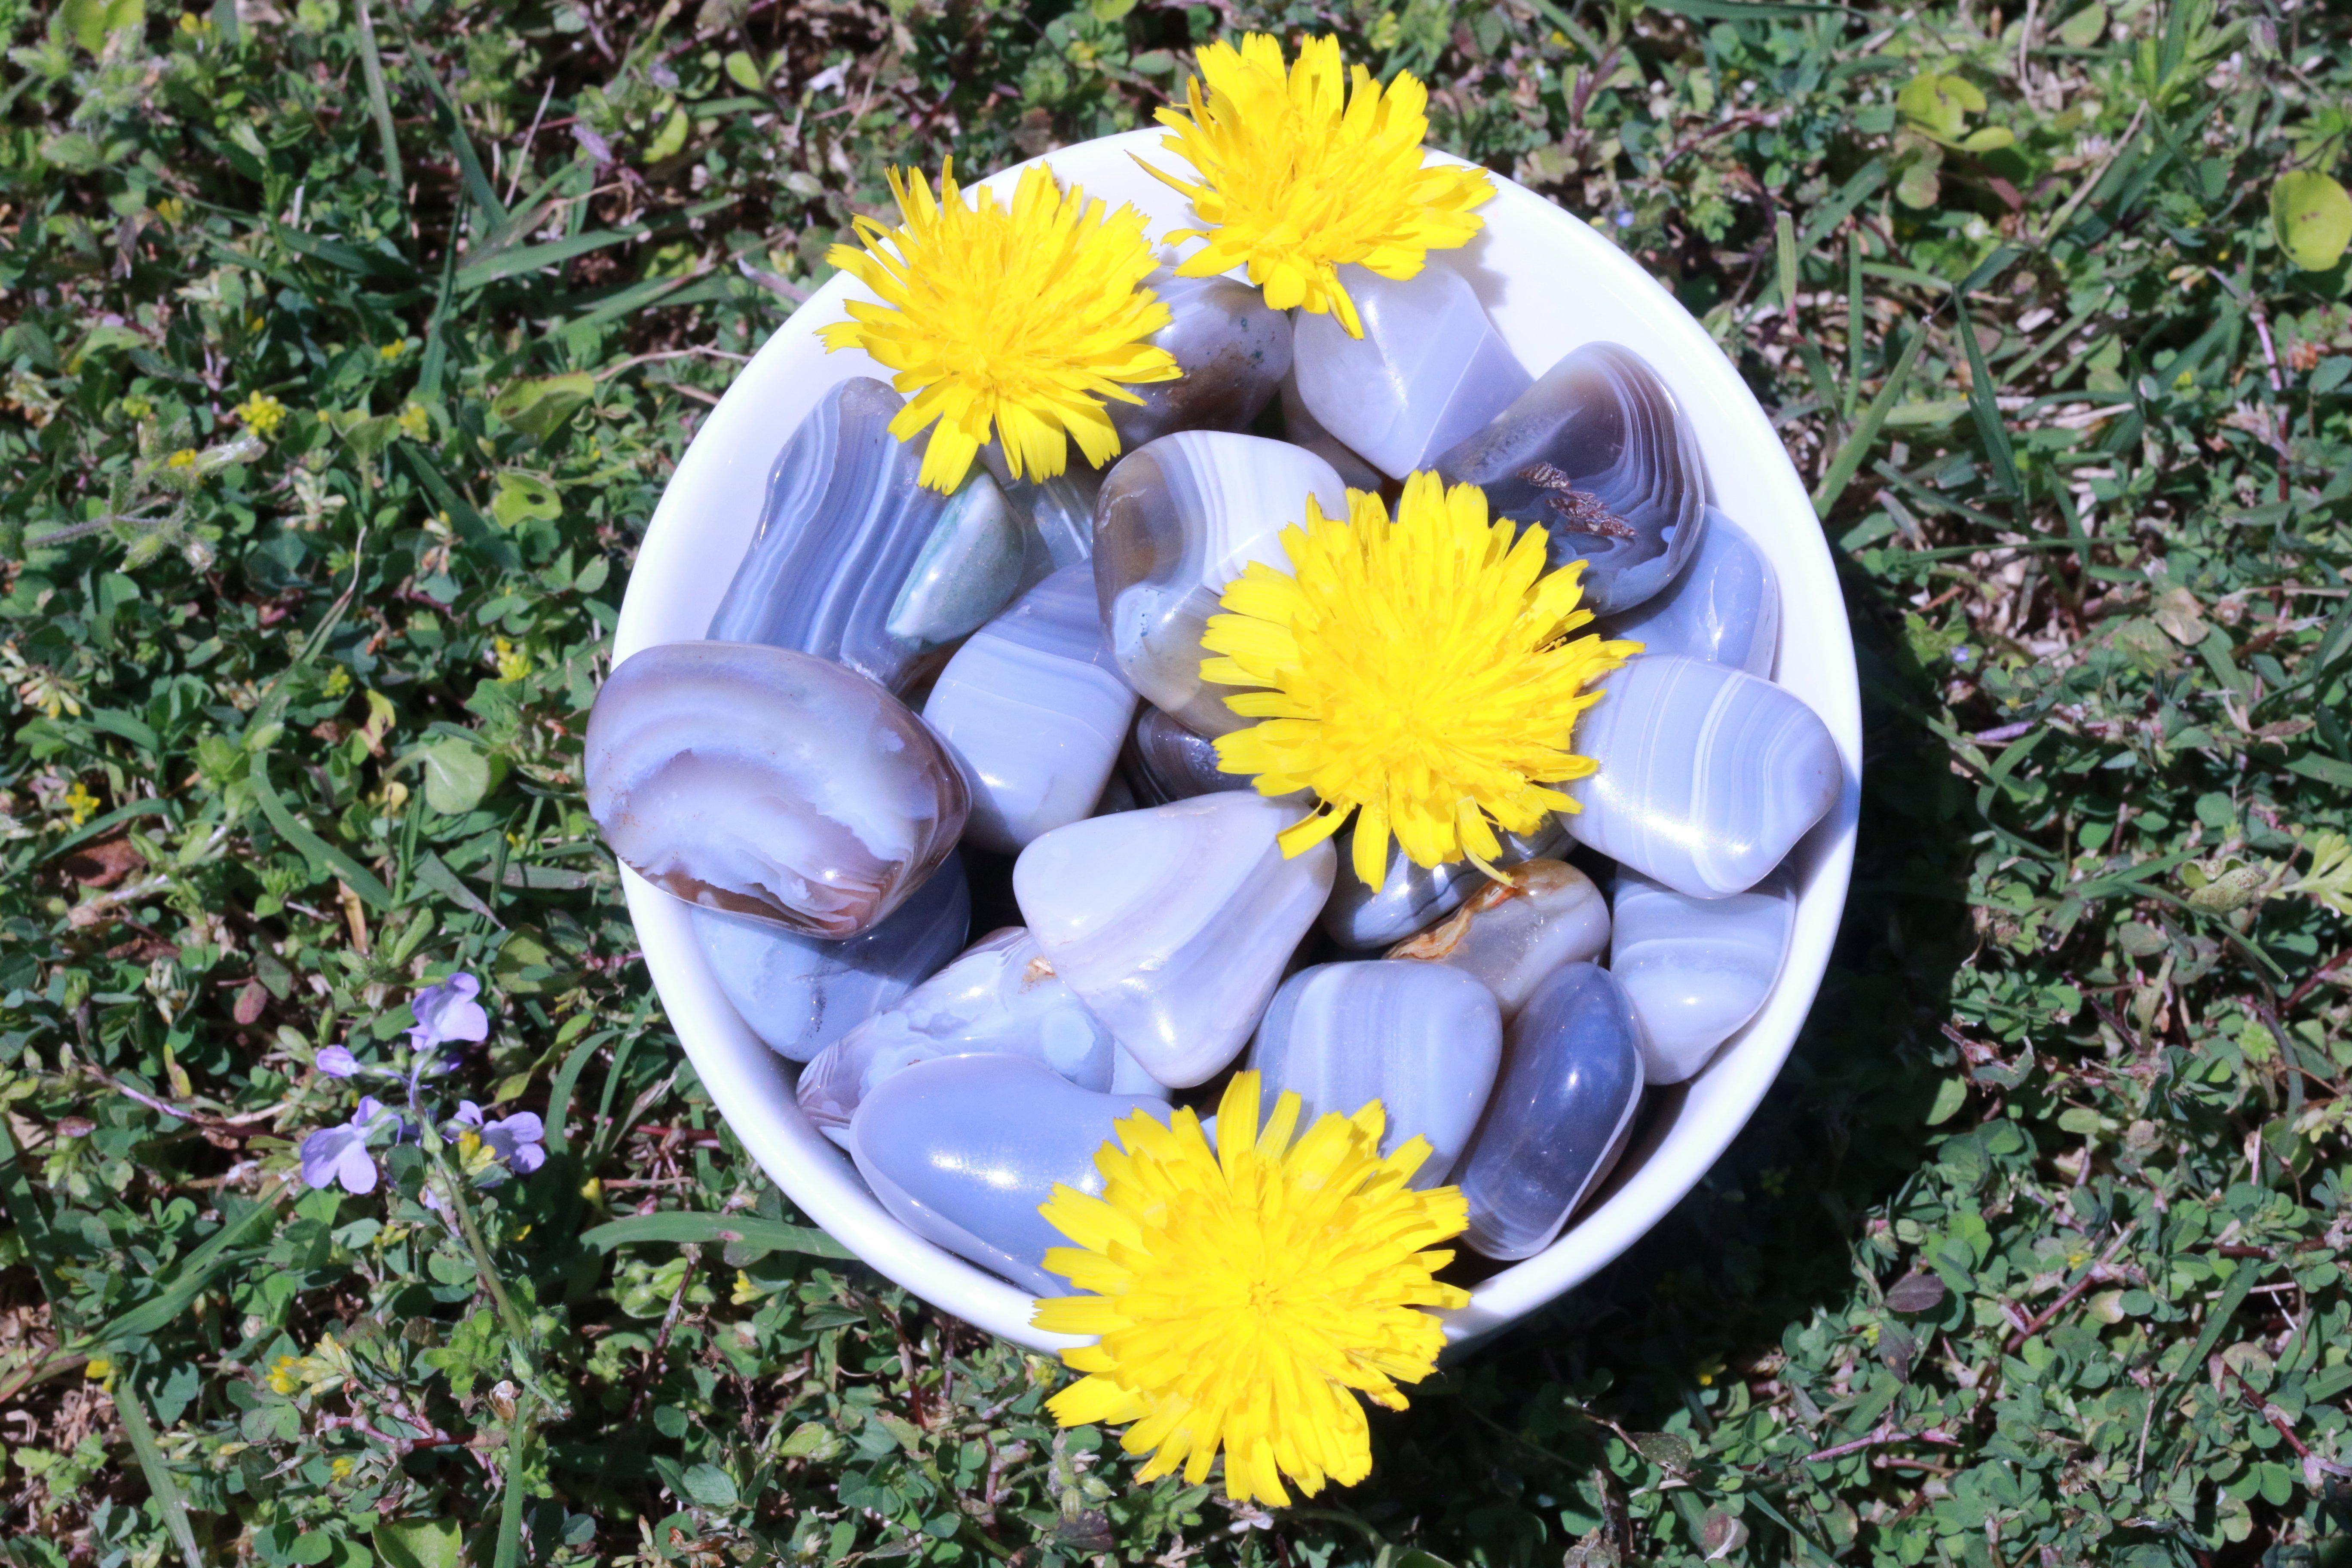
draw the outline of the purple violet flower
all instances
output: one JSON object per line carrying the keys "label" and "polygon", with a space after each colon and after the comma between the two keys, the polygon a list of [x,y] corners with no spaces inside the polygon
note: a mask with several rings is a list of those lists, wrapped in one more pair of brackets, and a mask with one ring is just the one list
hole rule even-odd
{"label": "purple violet flower", "polygon": [[[408,1032],[411,1047],[420,1058],[447,1045],[479,1042],[487,1038],[489,1018],[476,999],[480,990],[480,981],[467,972],[457,972],[445,981],[415,994],[410,1004],[416,1023]],[[455,1065],[457,1053],[452,1050],[436,1067],[441,1069]]]}
{"label": "purple violet flower", "polygon": [[455,1121],[474,1128],[492,1153],[517,1174],[529,1174],[545,1163],[543,1121],[538,1114],[526,1111],[486,1122],[480,1107],[471,1100],[461,1100]]}
{"label": "purple violet flower", "polygon": [[319,1071],[335,1079],[350,1079],[359,1070],[360,1065],[352,1053],[344,1046],[331,1045],[319,1050],[313,1062]]}
{"label": "purple violet flower", "polygon": [[373,1192],[379,1178],[379,1171],[368,1147],[374,1126],[388,1117],[394,1124],[394,1137],[399,1135],[398,1115],[372,1096],[362,1098],[348,1123],[315,1130],[304,1139],[299,1150],[302,1180],[313,1188],[339,1184],[356,1195]]}

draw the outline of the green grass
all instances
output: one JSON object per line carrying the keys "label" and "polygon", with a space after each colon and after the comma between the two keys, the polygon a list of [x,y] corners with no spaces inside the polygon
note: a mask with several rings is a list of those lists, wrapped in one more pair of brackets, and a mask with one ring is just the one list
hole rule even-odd
{"label": "green grass", "polygon": [[[2282,172],[2345,168],[2352,18],[2320,3],[1926,5],[1904,14],[1811,4],[1093,3],[1025,12],[973,0],[263,1],[171,15],[131,0],[0,1],[13,54],[0,93],[0,658],[11,689],[0,771],[0,1496],[12,1564],[873,1561],[1300,1564],[1696,1563],[2290,1564],[2347,1559],[2352,1331],[2347,870],[2324,863],[2352,800],[2352,279],[2283,258],[2267,205]],[[1617,1268],[1375,1419],[1375,1479],[1269,1521],[1172,1482],[1139,1489],[1117,1447],[1041,1416],[1059,1371],[932,1312],[812,1237],[723,1130],[666,1029],[578,787],[579,738],[638,532],[696,424],[898,160],[980,169],[1149,120],[1202,39],[1240,25],[1338,29],[1354,58],[1432,79],[1436,139],[1590,216],[1668,284],[1732,353],[1819,494],[1860,645],[1869,724],[1862,858],[1839,958],[1780,1085],[1720,1167]],[[478,1248],[418,1202],[427,1161],[407,1144],[367,1198],[287,1184],[297,1139],[351,1114],[352,1087],[310,1070],[320,1047],[388,1050],[416,987],[459,966],[486,976],[495,1028],[457,1087],[563,1130],[545,1169],[471,1201]],[[233,412],[263,394],[289,412],[263,441]]]}

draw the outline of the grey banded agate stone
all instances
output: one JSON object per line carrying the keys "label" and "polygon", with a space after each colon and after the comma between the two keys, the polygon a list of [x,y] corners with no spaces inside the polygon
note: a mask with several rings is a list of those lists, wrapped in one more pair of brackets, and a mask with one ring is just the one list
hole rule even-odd
{"label": "grey banded agate stone", "polygon": [[832,659],[896,691],[913,683],[928,653],[952,637],[929,635],[957,620],[978,626],[1010,598],[1018,579],[1003,571],[1002,531],[989,520],[1003,506],[989,476],[977,468],[954,499],[917,485],[926,441],[901,442],[887,429],[904,400],[882,381],[854,377],[829,391],[788,442],[772,469],[758,531],[706,634],[716,641],[765,644]]}
{"label": "grey banded agate stone", "polygon": [[1105,408],[1126,449],[1131,450],[1163,435],[1188,429],[1244,430],[1273,398],[1292,361],[1292,329],[1288,313],[1268,308],[1260,290],[1225,277],[1184,278],[1163,267],[1146,284],[1169,309],[1172,319],[1150,341],[1171,354],[1184,374],[1179,380],[1132,385],[1127,389],[1144,399],[1140,405],[1105,399]]}
{"label": "grey banded agate stone", "polygon": [[1594,964],[1576,963],[1554,972],[1507,1028],[1503,1065],[1484,1118],[1455,1176],[1470,1213],[1465,1242],[1486,1257],[1507,1261],[1528,1258],[1549,1246],[1622,1151],[1642,1089],[1642,1026],[1617,979]]}
{"label": "grey banded agate stone", "polygon": [[1662,591],[1690,557],[1705,527],[1708,484],[1696,439],[1664,383],[1638,354],[1605,342],[1573,350],[1485,427],[1444,453],[1435,465],[1448,481],[1479,484],[1496,515],[1546,526],[1554,567],[1582,558],[1584,605],[1599,616],[1622,612]]}
{"label": "grey banded agate stone", "polygon": [[1065,472],[1047,478],[1011,479],[999,446],[992,442],[982,448],[981,460],[994,479],[1011,510],[1023,526],[1025,552],[1021,584],[1025,590],[1059,568],[1091,558],[1094,503],[1104,476],[1103,470],[1085,466],[1075,450]]}
{"label": "grey banded agate stone", "polygon": [[1026,930],[1015,927],[992,932],[887,1010],[875,1014],[815,1056],[800,1076],[795,1094],[810,1122],[840,1142],[859,1104],[882,1082],[918,1062],[975,1053],[1015,1055],[1039,1061],[1080,1088],[1100,1092],[1168,1094],[1127,1061],[1111,1035],[1061,982]]}
{"label": "grey banded agate stone", "polygon": [[1780,596],[1776,575],[1768,558],[1748,535],[1721,512],[1710,507],[1700,542],[1689,561],[1664,591],[1628,613],[1604,620],[1595,628],[1600,637],[1640,642],[1646,654],[1686,657],[1726,666],[1768,680],[1773,674],[1780,625]]}
{"label": "grey banded agate stone", "polygon": [[1381,1100],[1387,1116],[1383,1155],[1417,1135],[1427,1139],[1433,1152],[1411,1179],[1416,1188],[1441,1185],[1465,1147],[1487,1100],[1500,1058],[1502,1020],[1492,994],[1467,974],[1440,966],[1368,960],[1322,964],[1300,971],[1283,983],[1259,1026],[1244,1066],[1264,1073],[1266,1105],[1279,1090],[1296,1090],[1303,1099],[1303,1127],[1326,1111],[1351,1115],[1370,1100]]}
{"label": "grey banded agate stone", "polygon": [[1528,390],[1531,380],[1496,331],[1466,279],[1433,257],[1414,278],[1398,282],[1350,264],[1338,269],[1360,316],[1363,337],[1350,338],[1333,314],[1302,313],[1296,325],[1294,374],[1306,409],[1327,433],[1386,475],[1401,479],[1486,427]]}
{"label": "grey banded agate stone", "polygon": [[1092,814],[1118,756],[1137,700],[1109,657],[1097,605],[1091,568],[1082,562],[1057,571],[974,636],[951,658],[928,699],[923,715],[963,768],[972,802],[967,834],[984,849],[1014,853],[1043,833]]}
{"label": "grey banded agate stone", "polygon": [[914,1064],[877,1085],[858,1107],[849,1131],[849,1149],[861,1175],[891,1215],[923,1237],[1041,1296],[1067,1293],[1068,1285],[1042,1268],[1047,1250],[1071,1244],[1038,1213],[1057,1184],[1098,1195],[1106,1182],[1093,1161],[1118,1121],[1140,1110],[1165,1117],[1167,1108],[1152,1099],[1087,1091],[1027,1057],[961,1055]]}
{"label": "grey banded agate stone", "polygon": [[592,710],[583,749],[588,809],[618,858],[646,879],[689,902],[837,941],[872,930],[904,901],[951,852],[967,819],[968,795],[961,775],[923,721],[874,681],[818,657],[759,645],[695,642],[646,647],[622,663],[606,680]]}
{"label": "grey banded agate stone", "polygon": [[1331,888],[1335,859],[1328,841],[1286,858],[1276,836],[1297,817],[1297,808],[1250,794],[1219,793],[1166,805],[1087,819],[1047,833],[1024,849],[1013,869],[1014,895],[1032,932],[1059,976],[1160,1083],[1179,1089],[1202,1083],[1233,1060],[1256,1026],[1300,938],[1316,919]]}
{"label": "grey banded agate stone", "polygon": [[1296,371],[1283,380],[1279,391],[1284,440],[1316,453],[1328,461],[1349,489],[1377,492],[1386,478],[1328,431],[1310,413],[1297,389]]}
{"label": "grey banded agate stone", "polygon": [[1699,1072],[1718,1047],[1757,1014],[1776,983],[1790,942],[1796,903],[1791,879],[1784,869],[1747,892],[1717,900],[1692,899],[1631,872],[1621,872],[1612,889],[1613,927],[1610,964],[1645,1026],[1643,1076],[1652,1084],[1678,1083]]}
{"label": "grey banded agate stone", "polygon": [[1189,730],[1158,708],[1143,704],[1127,741],[1122,760],[1139,804],[1155,806],[1207,794],[1252,790],[1254,781],[1247,775],[1222,773],[1213,741]]}
{"label": "grey banded agate stone", "polygon": [[1307,497],[1314,496],[1327,516],[1346,516],[1345,488],[1323,459],[1285,442],[1226,432],[1188,431],[1161,437],[1124,457],[1108,474],[1096,503],[1093,557],[1100,611],[1118,668],[1138,693],[1201,735],[1231,733],[1250,723],[1224,706],[1229,689],[1202,682],[1201,637],[1223,590],[1253,560],[1288,569],[1281,530],[1303,522]]}
{"label": "grey banded agate stone", "polygon": [[1494,993],[1507,1020],[1517,1013],[1545,979],[1567,964],[1595,959],[1606,950],[1610,936],[1609,911],[1600,890],[1583,872],[1557,859],[1536,859],[1511,869],[1507,880],[1486,880],[1464,906],[1441,923],[1390,950],[1389,958],[1433,963],[1460,969],[1481,981]]}
{"label": "grey banded agate stone", "polygon": [[970,919],[969,892],[960,857],[952,856],[895,911],[870,931],[842,942],[805,936],[767,923],[698,908],[690,912],[696,938],[723,993],[755,1035],[786,1059],[803,1062],[906,994],[948,963],[965,942]]}
{"label": "grey banded agate stone", "polygon": [[[1354,872],[1352,857],[1354,830],[1351,826],[1334,840],[1339,861],[1333,895],[1323,914],[1324,930],[1341,946],[1358,950],[1379,949],[1414,934],[1454,910],[1488,881],[1486,874],[1466,859],[1426,868],[1414,864],[1400,847],[1393,846],[1381,889],[1376,893]],[[1569,837],[1555,817],[1549,817],[1532,836],[1497,833],[1502,853],[1495,863],[1500,869],[1554,855],[1566,847]]]}
{"label": "grey banded agate stone", "polygon": [[1733,669],[1685,658],[1643,656],[1633,658],[1596,683],[1607,694],[1579,719],[1575,750],[1598,763],[1598,771],[1564,787],[1582,808],[1563,817],[1577,841],[1679,892],[1705,900],[1741,892],[1759,882],[1838,799],[1843,767],[1832,734],[1812,710],[1782,688]]}

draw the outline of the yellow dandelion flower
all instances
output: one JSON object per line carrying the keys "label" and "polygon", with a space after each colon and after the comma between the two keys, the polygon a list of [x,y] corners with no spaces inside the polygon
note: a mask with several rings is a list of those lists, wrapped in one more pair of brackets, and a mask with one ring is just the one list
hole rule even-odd
{"label": "yellow dandelion flower", "polygon": [[1229,709],[1262,722],[1216,742],[1223,771],[1257,775],[1257,789],[1269,795],[1311,788],[1321,805],[1281,836],[1288,855],[1328,838],[1358,812],[1354,868],[1376,890],[1383,881],[1391,837],[1423,868],[1466,858],[1486,868],[1501,850],[1493,827],[1529,833],[1551,812],[1579,809],[1555,784],[1589,774],[1596,764],[1568,751],[1576,715],[1600,698],[1588,685],[1640,649],[1640,644],[1570,636],[1593,617],[1580,606],[1582,562],[1546,574],[1547,531],[1490,519],[1483,490],[1423,471],[1407,479],[1393,524],[1378,495],[1350,490],[1350,519],[1325,519],[1310,496],[1304,526],[1283,532],[1292,573],[1255,562],[1228,587],[1204,637],[1203,679],[1247,689],[1226,698]]}
{"label": "yellow dandelion flower", "polygon": [[196,449],[184,447],[173,452],[166,460],[166,468],[175,470],[184,470],[194,468],[202,456]]}
{"label": "yellow dandelion flower", "polygon": [[1441,1324],[1428,1309],[1465,1305],[1467,1293],[1433,1278],[1454,1254],[1432,1248],[1465,1229],[1467,1206],[1456,1188],[1415,1191],[1406,1184],[1431,1151],[1417,1136],[1383,1160],[1378,1152],[1386,1120],[1377,1100],[1349,1117],[1327,1113],[1294,1142],[1302,1102],[1284,1092],[1261,1131],[1258,1074],[1244,1071],[1224,1090],[1213,1152],[1194,1111],[1180,1108],[1170,1123],[1138,1112],[1095,1157],[1108,1184],[1097,1198],[1058,1185],[1040,1213],[1078,1247],[1049,1249],[1044,1263],[1089,1294],[1040,1300],[1034,1321],[1050,1331],[1097,1336],[1095,1343],[1063,1352],[1066,1365],[1087,1374],[1052,1398],[1048,1407],[1063,1426],[1130,1423],[1121,1447],[1153,1456],[1138,1475],[1145,1482],[1180,1468],[1198,1485],[1223,1447],[1228,1497],[1287,1504],[1286,1480],[1311,1496],[1328,1480],[1350,1486],[1370,1472],[1369,1427],[1356,1393],[1393,1410],[1407,1403],[1399,1386],[1426,1378],[1444,1342]]}
{"label": "yellow dandelion flower", "polygon": [[1201,228],[1171,232],[1170,239],[1202,237],[1207,244],[1177,268],[1182,276],[1209,277],[1244,266],[1270,307],[1335,314],[1349,335],[1361,337],[1361,323],[1335,268],[1351,263],[1396,280],[1416,276],[1428,251],[1463,246],[1483,225],[1471,209],[1492,198],[1495,187],[1481,170],[1423,165],[1427,89],[1409,72],[1383,89],[1360,64],[1347,72],[1335,37],[1308,37],[1286,70],[1279,41],[1265,34],[1249,34],[1238,48],[1221,39],[1198,52],[1202,81],[1188,78],[1188,105],[1158,110],[1157,120],[1174,132],[1161,144],[1190,163],[1199,178],[1190,184],[1147,163],[1145,169],[1190,198]]}
{"label": "yellow dandelion flower", "polygon": [[289,414],[288,406],[269,394],[256,391],[233,410],[239,420],[257,434],[265,437],[272,436]]}
{"label": "yellow dandelion flower", "polygon": [[967,205],[948,162],[937,197],[915,171],[892,171],[888,177],[904,221],[893,230],[861,216],[856,224],[862,248],[836,244],[827,259],[872,289],[881,302],[850,301],[850,319],[823,330],[827,348],[860,347],[894,372],[897,390],[912,395],[890,428],[903,441],[934,425],[919,477],[924,486],[952,492],[992,436],[1001,443],[1011,475],[1049,478],[1064,472],[1073,439],[1089,464],[1100,466],[1120,450],[1103,400],[1141,401],[1123,384],[1174,380],[1181,373],[1172,356],[1148,340],[1171,321],[1168,310],[1143,283],[1155,264],[1140,212],[1124,205],[1114,214],[1076,186],[1065,193],[1042,164],[1024,171],[1009,209],[984,188]]}

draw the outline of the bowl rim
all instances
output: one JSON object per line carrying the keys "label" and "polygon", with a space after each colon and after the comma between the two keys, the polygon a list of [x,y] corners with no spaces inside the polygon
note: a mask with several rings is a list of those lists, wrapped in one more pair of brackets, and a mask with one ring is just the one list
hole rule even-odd
{"label": "bowl rim", "polygon": [[[1845,763],[1839,800],[1794,853],[1801,886],[1789,951],[1765,1005],[1647,1125],[1604,1189],[1541,1254],[1505,1267],[1473,1287],[1470,1305],[1443,1314],[1456,1350],[1534,1312],[1615,1259],[1696,1184],[1753,1114],[1792,1047],[1826,969],[1850,881],[1860,792],[1861,707],[1851,634],[1830,548],[1801,481],[1765,413],[1714,339],[1633,257],[1549,199],[1489,171],[1496,193],[1472,245],[1431,258],[1468,275],[1511,345],[1535,374],[1582,341],[1626,342],[1661,374],[1698,433],[1717,504],[1764,547],[1781,585],[1778,679],[1823,718]],[[858,1258],[939,1309],[1028,1348],[1052,1352],[1084,1342],[1032,1328],[1028,1293],[914,1235],[880,1206],[841,1151],[806,1123],[793,1095],[793,1068],[755,1037],[726,1000],[692,936],[688,906],[622,867],[624,892],[656,993],[698,1076],[744,1146],[796,1205]],[[614,634],[614,664],[649,645],[699,637],[726,580],[707,563],[740,558],[775,456],[817,396],[843,379],[891,373],[856,349],[828,353],[814,340],[817,327],[845,318],[844,300],[873,296],[844,272],[812,292],[756,353],[697,429],[646,525]],[[1132,154],[1159,152],[1161,132],[1146,129],[1071,144],[968,185],[1007,195],[1024,170],[1041,162],[1095,195],[1142,207],[1157,234],[1186,222],[1182,199],[1138,169]],[[1736,454],[1741,482],[1729,506],[1717,490]],[[1544,335],[1553,345],[1531,362],[1524,341]],[[1576,292],[1557,289],[1562,265],[1576,268]],[[1432,161],[1467,167],[1466,161],[1431,149]]]}

